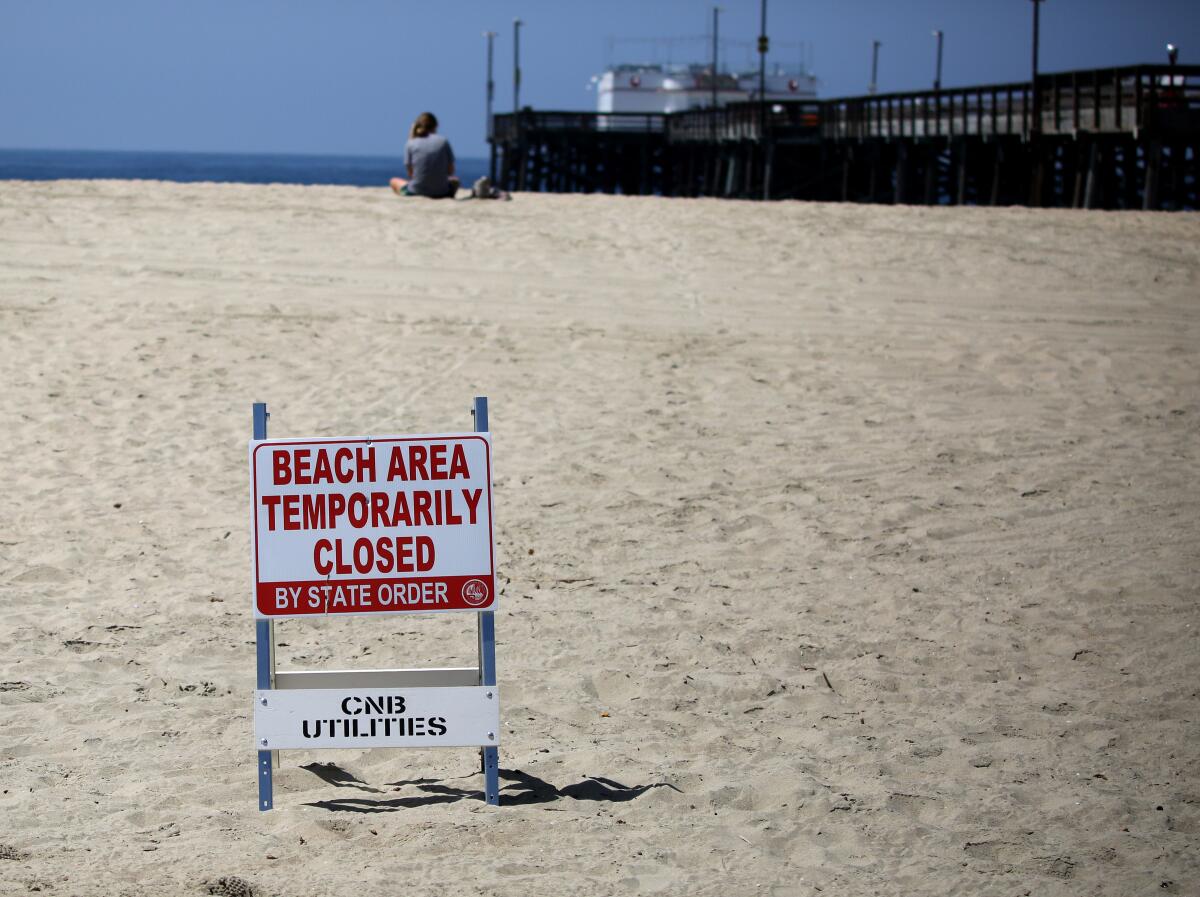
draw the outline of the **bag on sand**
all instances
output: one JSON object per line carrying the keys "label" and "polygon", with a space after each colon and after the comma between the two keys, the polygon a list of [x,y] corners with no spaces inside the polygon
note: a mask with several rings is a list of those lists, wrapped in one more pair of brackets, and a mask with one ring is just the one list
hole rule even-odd
{"label": "bag on sand", "polygon": [[500,190],[492,185],[488,177],[484,176],[477,179],[474,183],[472,189],[472,198],[479,199],[511,199],[511,196],[505,192]]}

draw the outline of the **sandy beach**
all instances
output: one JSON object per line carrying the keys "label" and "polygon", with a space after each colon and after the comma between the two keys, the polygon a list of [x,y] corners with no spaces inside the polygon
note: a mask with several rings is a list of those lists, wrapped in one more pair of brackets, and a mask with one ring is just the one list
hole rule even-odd
{"label": "sandy beach", "polygon": [[[512,203],[402,201],[381,189],[67,181],[0,184],[0,778],[0,895],[613,895],[1200,894],[1200,217],[1183,215],[520,195]],[[257,812],[251,697],[255,680],[246,451],[253,401],[269,402],[273,437],[464,431],[475,394],[491,398],[501,603],[496,623],[503,708],[502,807],[483,804],[476,750],[285,752],[272,813]],[[281,622],[280,668],[468,665],[475,654],[472,614]]]}

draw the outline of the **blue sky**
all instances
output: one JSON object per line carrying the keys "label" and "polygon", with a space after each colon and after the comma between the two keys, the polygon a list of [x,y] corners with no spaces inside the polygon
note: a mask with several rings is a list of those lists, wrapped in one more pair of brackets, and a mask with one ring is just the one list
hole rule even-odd
{"label": "blue sky", "polygon": [[[436,112],[461,156],[484,155],[485,28],[496,29],[497,109],[511,109],[512,19],[522,17],[522,102],[539,108],[592,109],[596,98],[584,88],[606,62],[607,38],[703,36],[707,31],[713,4],[688,0],[472,0],[417,3],[398,0],[4,0],[0,5],[0,146],[11,148],[71,148],[372,154],[398,153],[411,118],[426,108]],[[901,90],[927,87],[934,76],[934,27],[946,31],[943,83],[948,86],[1029,78],[1031,0],[769,0],[768,30],[776,44],[810,43],[823,97],[863,93],[869,78],[871,39],[881,39],[880,89]],[[1200,0],[1046,0],[1042,8],[1042,68],[1046,71],[1164,61],[1168,39],[1182,46],[1181,62],[1200,63]],[[757,34],[759,0],[723,0],[721,36],[748,42]],[[622,58],[648,55],[647,45],[626,45]],[[781,62],[795,62],[798,49],[780,50]],[[745,50],[729,48],[730,61],[746,60]],[[679,44],[674,61],[686,61],[685,45]]]}

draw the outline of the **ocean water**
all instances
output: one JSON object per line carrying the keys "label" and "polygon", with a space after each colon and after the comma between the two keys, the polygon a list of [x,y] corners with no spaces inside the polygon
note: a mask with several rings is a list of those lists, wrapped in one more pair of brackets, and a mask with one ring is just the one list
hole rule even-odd
{"label": "ocean water", "polygon": [[[402,156],[359,156],[70,150],[42,150],[0,149],[0,180],[113,179],[138,179],[192,182],[323,184],[378,187],[387,185],[391,177],[403,175]],[[459,158],[457,165],[459,177],[468,186],[487,172],[488,160],[475,158]]]}

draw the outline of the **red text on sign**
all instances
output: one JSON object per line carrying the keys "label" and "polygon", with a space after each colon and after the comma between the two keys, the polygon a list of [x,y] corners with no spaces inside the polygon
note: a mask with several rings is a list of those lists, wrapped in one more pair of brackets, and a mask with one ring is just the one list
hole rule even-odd
{"label": "red text on sign", "polygon": [[399,573],[426,572],[433,568],[435,560],[434,541],[426,536],[399,536],[374,539],[360,538],[350,546],[341,539],[318,539],[314,546],[314,568],[319,575],[361,573]]}

